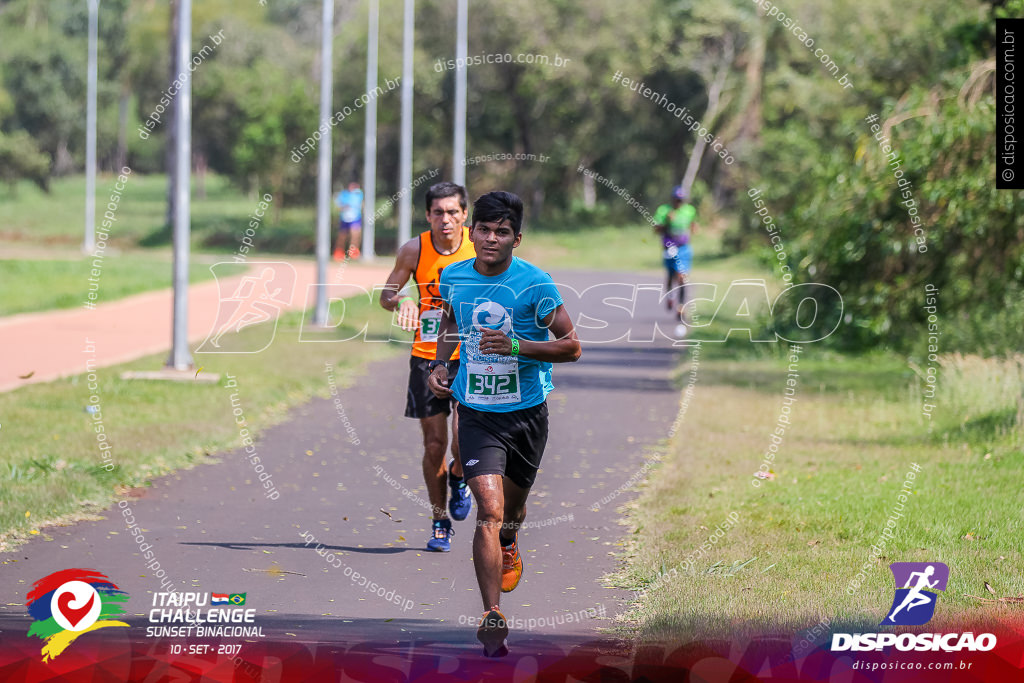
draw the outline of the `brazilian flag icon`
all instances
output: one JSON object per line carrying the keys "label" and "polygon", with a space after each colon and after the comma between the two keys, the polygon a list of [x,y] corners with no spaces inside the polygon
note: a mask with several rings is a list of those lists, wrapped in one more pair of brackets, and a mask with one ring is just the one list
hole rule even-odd
{"label": "brazilian flag icon", "polygon": [[228,599],[229,603],[233,605],[240,606],[245,604],[246,600],[247,593],[241,593],[239,594],[230,594]]}

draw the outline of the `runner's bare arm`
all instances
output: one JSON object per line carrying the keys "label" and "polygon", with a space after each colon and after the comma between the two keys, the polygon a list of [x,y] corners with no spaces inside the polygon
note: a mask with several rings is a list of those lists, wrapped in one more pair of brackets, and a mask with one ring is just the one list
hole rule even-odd
{"label": "runner's bare arm", "polygon": [[393,311],[397,308],[402,297],[400,293],[415,271],[418,254],[418,243],[416,239],[412,239],[401,246],[398,251],[394,268],[388,277],[380,297],[380,305],[387,310]]}
{"label": "runner's bare arm", "polygon": [[403,330],[410,331],[415,330],[418,325],[418,303],[408,294],[403,294],[402,289],[415,272],[419,251],[418,239],[413,239],[403,244],[400,248],[396,257],[395,267],[389,276],[380,297],[380,303],[383,308],[390,311],[398,310],[398,324]]}
{"label": "runner's bare arm", "polygon": [[[542,326],[547,327],[554,338],[544,342],[519,339],[519,355],[546,362],[574,362],[581,357],[581,347],[573,325],[563,305],[560,305],[542,321]],[[499,330],[484,329],[479,347],[483,354],[493,354],[512,355],[512,340]]]}
{"label": "runner's bare arm", "polygon": [[439,328],[435,358],[443,360],[450,360],[458,346],[459,342],[458,326],[448,301],[441,300],[442,315]]}
{"label": "runner's bare arm", "polygon": [[[446,301],[441,301],[442,315],[438,335],[436,353],[436,359],[445,360],[450,360],[458,345],[458,328],[450,307]],[[446,365],[442,364],[434,368],[433,372],[428,377],[428,386],[437,397],[443,399],[451,396],[450,383]]]}

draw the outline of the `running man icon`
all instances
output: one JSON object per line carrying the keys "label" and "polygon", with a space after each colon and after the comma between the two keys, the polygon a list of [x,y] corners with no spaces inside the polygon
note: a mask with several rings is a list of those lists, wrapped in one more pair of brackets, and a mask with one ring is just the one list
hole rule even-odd
{"label": "running man icon", "polygon": [[[257,267],[252,272],[259,274],[247,275],[238,280],[214,271],[220,293],[217,316],[206,339],[195,351],[201,353],[256,353],[268,347],[276,333],[277,319],[291,304],[296,282],[296,274],[293,265],[282,262],[258,262],[250,264]],[[232,342],[230,352],[221,348],[221,338],[228,334],[237,333],[249,327],[273,321],[264,331],[248,338]],[[225,264],[211,265],[211,270]]]}
{"label": "running man icon", "polygon": [[[908,611],[915,607],[932,602],[932,598],[922,594],[922,588],[934,588],[938,583],[938,581],[931,582],[927,579],[934,574],[935,570],[934,565],[930,565],[922,572],[917,572],[911,573],[907,583],[904,587],[910,589],[902,603],[894,610],[889,614],[888,619],[895,624],[895,615],[905,607]],[[912,586],[910,585],[914,578],[918,576],[916,585]]]}
{"label": "running man icon", "polygon": [[259,277],[246,277],[240,282],[233,296],[223,301],[238,301],[240,305],[226,323],[222,325],[215,336],[210,340],[214,347],[219,347],[219,339],[227,332],[238,332],[244,327],[269,320],[275,312],[289,303],[275,298],[281,292],[281,288],[276,288],[273,292],[269,292],[269,286],[275,275],[273,268],[263,268]]}
{"label": "running man icon", "polygon": [[890,565],[897,586],[891,609],[881,625],[922,625],[932,618],[937,600],[937,591],[945,591],[950,571],[945,564],[937,562],[917,563],[894,563]]}

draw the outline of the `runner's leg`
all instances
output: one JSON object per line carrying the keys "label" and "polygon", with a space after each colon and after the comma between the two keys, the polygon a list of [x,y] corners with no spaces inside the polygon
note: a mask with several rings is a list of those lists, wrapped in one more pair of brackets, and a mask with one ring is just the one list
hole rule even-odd
{"label": "runner's leg", "polygon": [[361,223],[355,223],[350,231],[350,243],[348,248],[345,253],[349,254],[350,258],[359,258],[360,254],[361,240]]}
{"label": "runner's leg", "polygon": [[531,489],[525,489],[517,485],[509,477],[503,477],[503,496],[504,500],[503,513],[503,522],[501,531],[502,545],[506,545],[516,539],[516,535],[526,516],[526,502]]}
{"label": "runner's leg", "polygon": [[502,559],[499,537],[500,529],[504,515],[503,476],[496,474],[483,474],[469,479],[469,484],[477,503],[477,523],[473,543],[473,561],[485,611],[500,604]]}
{"label": "runner's leg", "polygon": [[667,260],[666,258],[667,276],[665,289],[666,293],[666,305],[669,311],[673,309],[672,291],[675,284],[675,278],[676,274],[671,266],[667,265]]}
{"label": "runner's leg", "polygon": [[447,518],[446,506],[447,496],[447,469],[444,457],[447,451],[448,442],[447,429],[447,414],[441,413],[420,420],[423,436],[424,453],[422,461],[422,468],[429,499],[432,507],[432,518],[436,520]]}
{"label": "runner's leg", "polygon": [[679,292],[679,302],[678,315],[680,323],[686,323],[687,319],[686,308],[687,303],[686,288],[688,281],[687,273],[682,272],[677,273]]}
{"label": "runner's leg", "polygon": [[452,429],[451,452],[454,459],[451,469],[452,474],[459,479],[463,476],[463,469],[459,455],[458,432],[458,410],[452,409]]}

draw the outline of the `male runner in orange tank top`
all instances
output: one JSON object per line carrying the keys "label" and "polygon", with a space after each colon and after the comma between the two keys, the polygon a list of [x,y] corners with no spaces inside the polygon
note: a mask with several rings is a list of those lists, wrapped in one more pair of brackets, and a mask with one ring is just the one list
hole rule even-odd
{"label": "male runner in orange tank top", "polygon": [[[415,332],[410,368],[405,416],[420,420],[424,445],[422,468],[433,513],[431,536],[427,544],[427,550],[448,552],[453,533],[448,515],[457,520],[464,520],[471,510],[472,497],[462,477],[462,467],[458,455],[457,418],[450,399],[438,399],[427,386],[428,364],[435,359],[437,334],[441,317],[441,300],[438,287],[441,270],[449,264],[476,257],[464,223],[467,216],[467,196],[463,187],[449,182],[442,182],[431,186],[426,195],[426,214],[430,229],[399,247],[394,268],[381,295],[380,303],[388,311],[398,311],[398,322],[402,329]],[[448,449],[447,417],[452,413],[452,430],[451,449],[454,459],[447,468],[443,459]],[[418,303],[403,289],[411,276],[416,284]],[[446,512],[447,485],[452,491]],[[458,351],[452,361],[457,364]]]}

